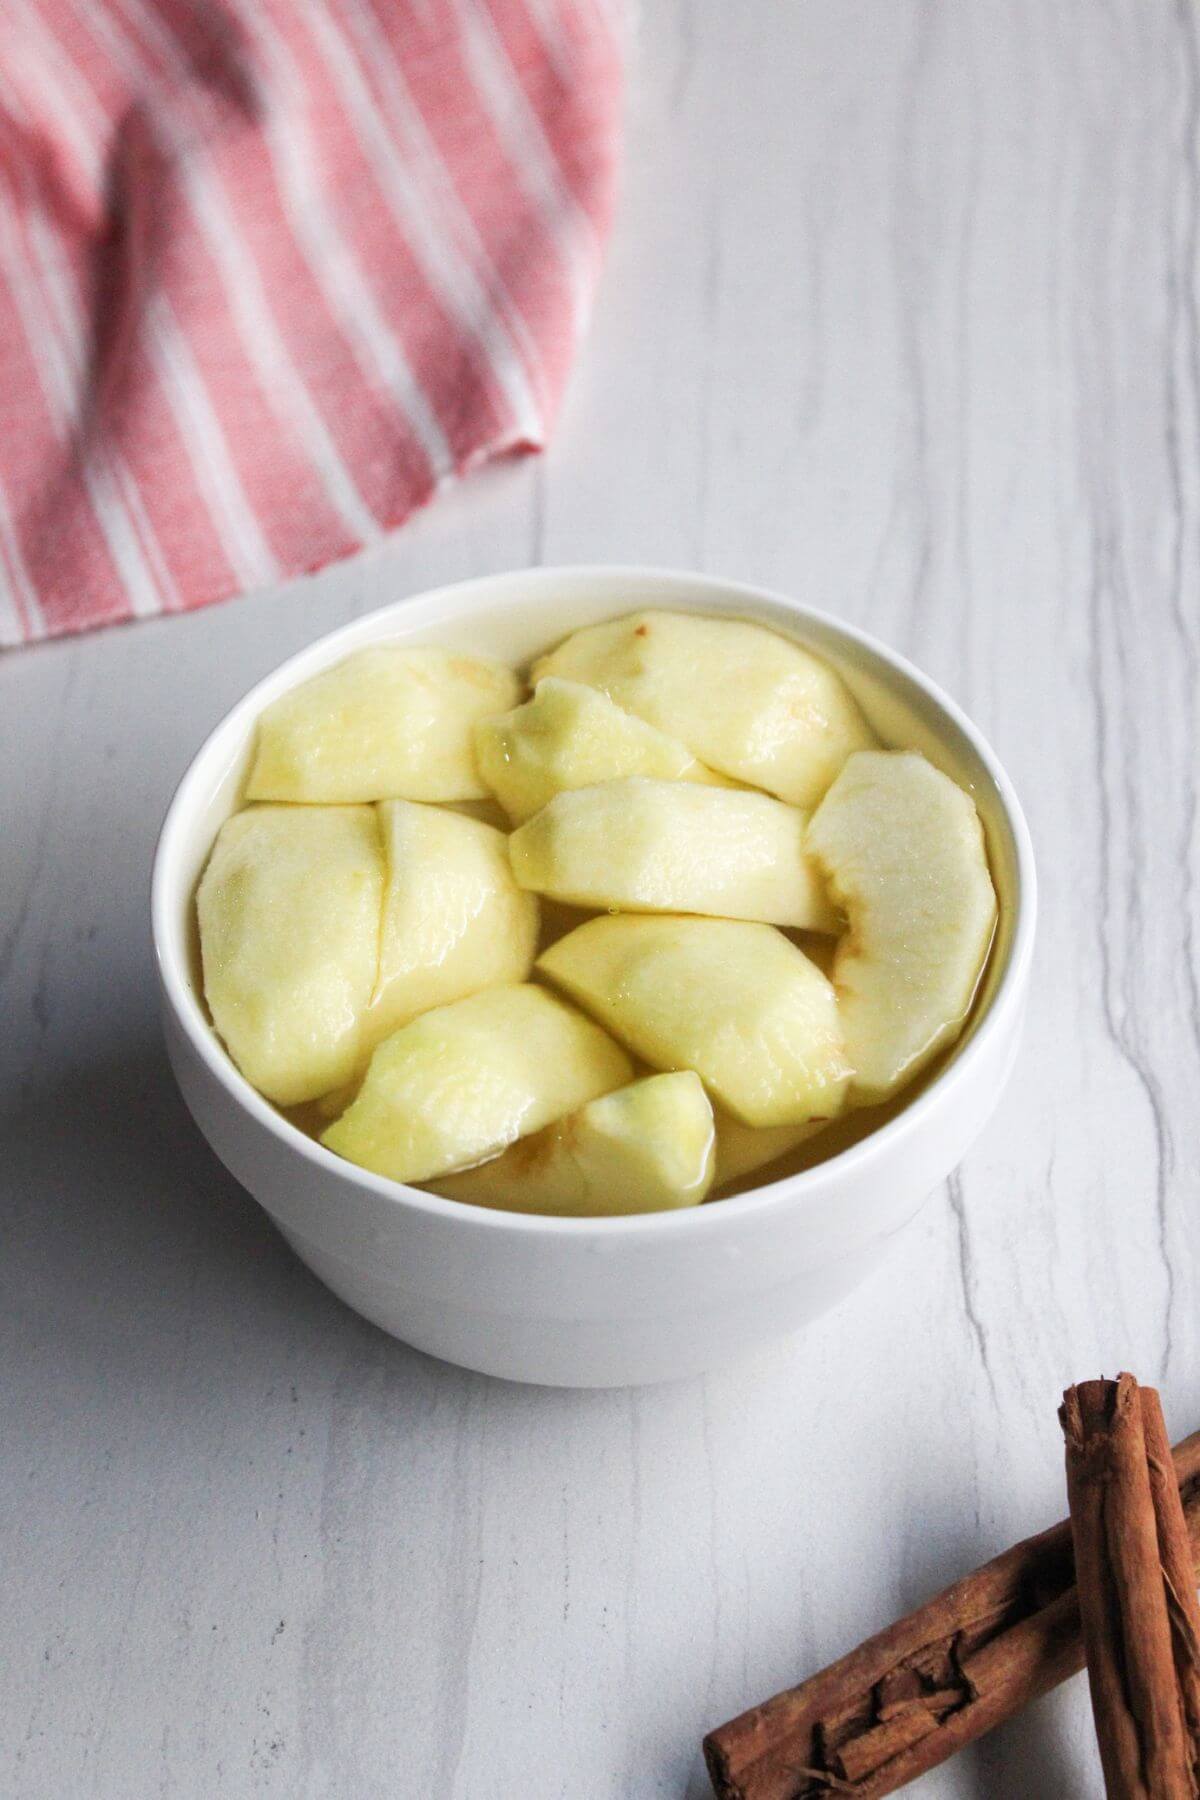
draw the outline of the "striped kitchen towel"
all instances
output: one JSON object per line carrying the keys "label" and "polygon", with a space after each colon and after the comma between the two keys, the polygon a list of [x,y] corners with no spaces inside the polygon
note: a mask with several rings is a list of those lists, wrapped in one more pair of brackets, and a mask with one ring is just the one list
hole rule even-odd
{"label": "striped kitchen towel", "polygon": [[620,0],[2,0],[0,31],[0,643],[14,645],[124,619],[190,609],[324,564],[376,539],[431,497],[439,483],[489,458],[544,443],[586,318],[612,205],[621,90]]}

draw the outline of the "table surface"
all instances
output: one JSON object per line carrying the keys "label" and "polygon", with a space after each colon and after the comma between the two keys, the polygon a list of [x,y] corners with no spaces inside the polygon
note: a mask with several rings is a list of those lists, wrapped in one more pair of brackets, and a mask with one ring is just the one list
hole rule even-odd
{"label": "table surface", "polygon": [[[591,334],[550,454],[469,480],[378,552],[277,593],[7,657],[0,665],[3,1291],[0,1319],[0,1541],[5,1621],[0,1690],[0,1792],[17,1800],[268,1795],[401,1800],[700,1800],[702,1730],[831,1659],[945,1582],[1065,1510],[1056,1401],[1067,1382],[1125,1366],[1160,1385],[1174,1435],[1200,1423],[1200,1289],[1196,1274],[1200,1020],[1197,680],[1200,669],[1200,326],[1196,312],[1200,63],[1195,10],[1163,4],[659,3],[643,7],[632,68],[626,195]],[[987,731],[1023,795],[1041,860],[1042,917],[1025,1051],[999,1112],[955,1178],[933,1196],[880,1275],[809,1332],[711,1378],[653,1390],[572,1394],[506,1385],[437,1365],[358,1320],[310,1277],[199,1139],[164,1067],[148,953],[147,866],[168,795],[203,734],[252,680],[312,637],[405,592],[507,566],[580,560],[645,561],[721,572],[790,590],[883,636],[941,680]],[[922,1796],[1087,1796],[1099,1786],[1082,1681],[924,1781]]]}

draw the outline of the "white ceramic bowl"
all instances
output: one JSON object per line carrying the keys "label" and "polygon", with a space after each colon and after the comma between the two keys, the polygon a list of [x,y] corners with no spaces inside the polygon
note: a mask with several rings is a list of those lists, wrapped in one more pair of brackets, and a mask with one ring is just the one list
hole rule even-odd
{"label": "white ceramic bowl", "polygon": [[[985,741],[953,703],[913,667],[872,639],[786,597],[715,579],[634,567],[524,571],[474,580],[390,605],[320,640],[259,683],[224,719],[200,750],[175,794],[157,847],[152,894],[153,929],[168,1053],[188,1107],[220,1159],[268,1212],[297,1253],[338,1296],[391,1334],[450,1362],[505,1378],[564,1386],[608,1386],[651,1382],[700,1372],[814,1318],[845,1295],[883,1258],[893,1237],[964,1154],[997,1102],[1016,1053],[1029,975],[1035,920],[1035,873],[1028,831],[1010,783]],[[839,669],[887,743],[922,750],[972,787],[985,826],[1000,900],[1000,925],[980,1003],[952,1061],[898,1117],[826,1163],[727,1200],[681,1212],[590,1220],[543,1218],[468,1207],[376,1176],[339,1159],[292,1126],[241,1077],[212,1029],[200,993],[193,892],[215,834],[237,803],[256,718],[276,696],[365,645],[385,640],[439,643],[523,663],[574,628],[647,605],[754,618],[810,646]]]}

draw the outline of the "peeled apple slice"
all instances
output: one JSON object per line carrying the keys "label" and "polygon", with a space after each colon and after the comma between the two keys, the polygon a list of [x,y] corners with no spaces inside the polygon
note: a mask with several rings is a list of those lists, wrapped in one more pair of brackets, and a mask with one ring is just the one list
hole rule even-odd
{"label": "peeled apple slice", "polygon": [[962,1030],[990,946],[997,910],[980,821],[972,797],[919,754],[879,752],[852,756],[811,821],[807,843],[825,870],[833,896],[849,917],[849,929],[837,951],[833,974],[848,1054],[855,1070],[854,1095],[865,1103],[883,1100],[905,1084]]}
{"label": "peeled apple slice", "polygon": [[521,1212],[587,1217],[638,1213],[692,1206],[703,1200],[712,1182],[714,1130],[712,1109],[699,1078],[691,1071],[651,1076],[593,1100],[578,1111],[510,1147],[501,1157],[433,1184],[435,1193],[470,1203]]}
{"label": "peeled apple slice", "polygon": [[823,877],[805,849],[806,816],[764,794],[634,777],[561,793],[510,837],[510,855],[516,880],[523,887],[578,906],[749,919],[821,931],[836,931],[838,922],[826,896]]}
{"label": "peeled apple slice", "polygon": [[627,776],[642,775],[678,780],[724,783],[723,778],[704,768],[686,746],[617,706],[595,688],[549,676],[540,682],[532,698],[516,709],[487,720],[476,727],[475,746],[480,773],[514,822],[529,818],[561,792]]}
{"label": "peeled apple slice", "polygon": [[629,1059],[604,1031],[559,998],[530,984],[491,988],[424,1014],[385,1039],[374,1052],[361,1088],[345,1113],[321,1137],[327,1148],[368,1169],[402,1182],[425,1181],[496,1155],[509,1145],[633,1078]]}
{"label": "peeled apple slice", "polygon": [[584,1007],[653,1068],[695,1070],[715,1100],[749,1126],[778,1126],[831,1117],[842,1108],[849,1076],[833,987],[804,954],[770,925],[727,920],[623,914],[590,920],[543,952],[537,965],[544,975]]}
{"label": "peeled apple slice", "polygon": [[538,901],[518,887],[511,872],[505,835],[491,826],[436,807],[401,800],[382,803],[378,808],[386,869],[377,984],[365,1028],[373,1044],[422,1012],[493,985],[523,982],[532,968],[538,928]]}
{"label": "peeled apple slice", "polygon": [[391,797],[442,803],[483,798],[489,793],[476,767],[472,732],[480,719],[513,706],[521,688],[512,670],[493,661],[425,646],[383,645],[362,650],[277,699],[260,717],[255,757],[246,790],[248,799],[317,803],[374,801]]}
{"label": "peeled apple slice", "polygon": [[317,1097],[351,1079],[362,1052],[362,1024],[376,976],[384,869],[376,819],[371,807],[299,808],[268,806],[249,809],[228,820],[219,833],[198,890],[197,901],[205,996],[215,1025],[240,1070],[261,1093],[281,1105],[297,1104]]}
{"label": "peeled apple slice", "polygon": [[729,1114],[721,1113],[716,1117],[717,1142],[714,1187],[724,1187],[774,1162],[825,1128],[825,1121],[811,1121],[805,1124],[760,1128],[746,1126]]}
{"label": "peeled apple slice", "polygon": [[647,611],[578,631],[533,667],[535,683],[551,675],[596,687],[618,705],[686,744],[705,764],[800,807],[810,807],[818,801],[851,752],[876,745],[875,736],[843,682],[823,661],[767,628],[742,621],[693,614]]}

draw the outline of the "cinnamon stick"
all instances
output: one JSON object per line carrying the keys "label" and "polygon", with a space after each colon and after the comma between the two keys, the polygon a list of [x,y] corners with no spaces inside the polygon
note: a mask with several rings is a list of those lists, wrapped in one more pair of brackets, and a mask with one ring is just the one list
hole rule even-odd
{"label": "cinnamon stick", "polygon": [[1176,1559],[1183,1523],[1178,1493],[1152,1483],[1143,1419],[1159,1411],[1153,1390],[1141,1390],[1132,1376],[1123,1373],[1114,1381],[1090,1381],[1066,1390],[1060,1415],[1066,1441],[1066,1469],[1080,1608],[1095,1726],[1109,1800],[1195,1800],[1192,1745],[1176,1663],[1177,1631],[1173,1631],[1169,1596],[1183,1606],[1165,1571],[1164,1549]]}
{"label": "cinnamon stick", "polygon": [[1188,1527],[1172,1462],[1172,1455],[1160,1401],[1155,1390],[1142,1388],[1140,1393],[1147,1462],[1153,1494],[1162,1573],[1166,1585],[1175,1663],[1186,1725],[1190,1738],[1192,1780],[1200,1790],[1200,1611]]}
{"label": "cinnamon stick", "polygon": [[[751,1709],[708,1735],[703,1746],[718,1800],[820,1800],[826,1796],[876,1800],[924,1774],[1083,1667],[1084,1655],[1070,1522],[1065,1521],[1003,1553],[817,1675]],[[1183,1441],[1172,1453],[1175,1480],[1181,1492],[1193,1572],[1200,1569],[1200,1431]]]}

